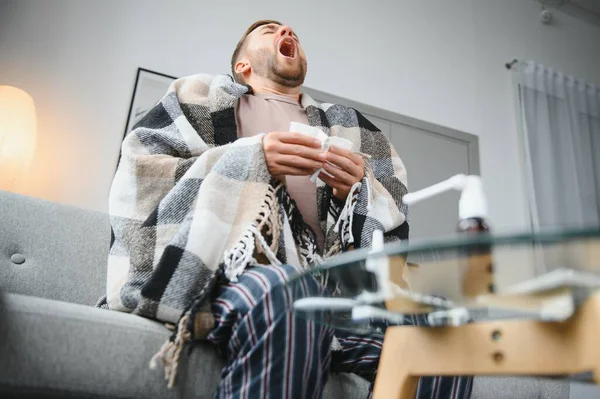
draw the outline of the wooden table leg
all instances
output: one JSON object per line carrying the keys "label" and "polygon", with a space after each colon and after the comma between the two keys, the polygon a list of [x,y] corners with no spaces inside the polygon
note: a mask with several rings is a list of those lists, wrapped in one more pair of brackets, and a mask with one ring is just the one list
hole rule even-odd
{"label": "wooden table leg", "polygon": [[418,376],[488,375],[536,375],[559,376],[592,371],[597,384],[600,380],[600,293],[588,299],[569,320],[562,322],[516,321],[503,321],[479,323],[456,327],[429,328],[407,326],[389,328],[386,334],[374,390],[374,399],[393,398],[414,398]]}
{"label": "wooden table leg", "polygon": [[374,388],[374,399],[381,398],[388,398],[411,399],[415,397],[418,385],[419,377],[411,374],[411,361],[410,357],[404,357],[402,353],[411,353],[410,342],[410,334],[403,334],[401,330],[399,334],[395,334],[388,340],[388,333],[386,335],[377,373],[376,382]]}

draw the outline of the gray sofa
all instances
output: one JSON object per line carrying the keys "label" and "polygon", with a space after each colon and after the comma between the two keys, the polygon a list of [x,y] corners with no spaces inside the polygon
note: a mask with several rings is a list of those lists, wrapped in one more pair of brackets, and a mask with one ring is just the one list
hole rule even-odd
{"label": "gray sofa", "polygon": [[[151,357],[168,337],[170,333],[162,324],[134,315],[100,309],[92,307],[105,291],[106,268],[110,231],[107,215],[0,191],[0,398],[15,397],[65,398],[70,397],[115,398],[211,398],[217,384],[224,362],[213,348],[205,343],[197,343],[181,367],[176,386],[168,391],[161,369],[150,370],[148,366]],[[338,374],[330,376],[325,393],[326,398],[366,398],[369,384],[355,375]]]}
{"label": "gray sofa", "polygon": [[[211,346],[197,342],[189,356],[185,356],[175,389],[168,390],[160,370],[150,370],[147,363],[170,333],[162,324],[133,315],[99,309],[91,307],[104,292],[106,262],[110,232],[107,215],[0,191],[0,398],[21,397],[63,398],[68,397],[117,398],[210,398],[217,384],[223,361]],[[560,398],[599,397],[594,387],[538,379],[494,378],[477,378],[474,387],[474,398]],[[354,375],[332,373],[326,387],[325,398],[366,398],[367,383]]]}

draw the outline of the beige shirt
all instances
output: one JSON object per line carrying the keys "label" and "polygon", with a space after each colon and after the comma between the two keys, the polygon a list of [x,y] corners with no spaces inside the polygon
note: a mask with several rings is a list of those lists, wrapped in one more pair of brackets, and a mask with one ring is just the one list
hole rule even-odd
{"label": "beige shirt", "polygon": [[[288,97],[269,94],[246,94],[240,98],[235,110],[238,137],[249,137],[257,134],[275,131],[287,132],[291,121],[308,124],[306,112],[298,102]],[[296,202],[304,219],[316,233],[319,249],[323,250],[324,240],[324,235],[318,220],[316,197],[316,185],[310,182],[308,176],[286,176],[287,188],[290,195]]]}

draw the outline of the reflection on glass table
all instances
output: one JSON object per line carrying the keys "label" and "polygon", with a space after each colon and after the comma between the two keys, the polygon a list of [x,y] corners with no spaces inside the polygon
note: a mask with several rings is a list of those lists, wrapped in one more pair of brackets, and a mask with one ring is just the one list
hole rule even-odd
{"label": "reflection on glass table", "polygon": [[358,333],[382,334],[388,325],[457,325],[484,320],[522,318],[553,321],[565,320],[571,316],[578,305],[600,286],[600,229],[547,231],[530,234],[461,236],[427,242],[395,243],[346,252],[292,280],[288,284],[295,284],[305,278],[316,278],[327,282],[327,290],[322,296],[301,299],[295,303],[295,311],[301,315],[341,328],[346,328]]}

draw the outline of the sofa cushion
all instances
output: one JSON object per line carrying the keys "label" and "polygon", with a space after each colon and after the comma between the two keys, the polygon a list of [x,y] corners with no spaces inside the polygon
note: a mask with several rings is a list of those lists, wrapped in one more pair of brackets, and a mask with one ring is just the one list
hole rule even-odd
{"label": "sofa cushion", "polygon": [[[214,348],[206,343],[195,343],[189,356],[183,356],[176,385],[172,390],[167,389],[161,368],[151,371],[148,366],[152,356],[169,336],[169,332],[162,324],[130,314],[116,312],[80,305],[14,294],[0,293],[0,386],[0,397],[16,396],[45,397],[152,398],[211,398],[216,387],[224,362]],[[345,374],[332,375],[327,384],[325,398],[367,398],[368,383],[357,376]]]}
{"label": "sofa cushion", "polygon": [[536,378],[530,377],[476,377],[474,381],[473,390],[471,399],[504,399],[527,398],[552,399],[596,399],[600,398],[600,392],[595,385],[578,381],[568,381],[564,379]]}
{"label": "sofa cushion", "polygon": [[93,305],[104,293],[106,282],[106,264],[110,240],[110,231],[108,215],[85,210],[16,194],[0,191],[0,290],[77,303]]}

